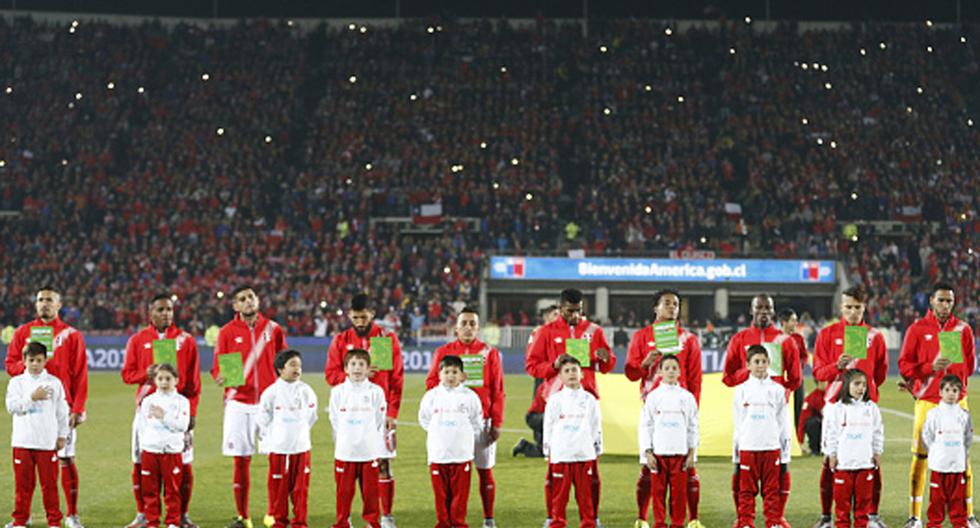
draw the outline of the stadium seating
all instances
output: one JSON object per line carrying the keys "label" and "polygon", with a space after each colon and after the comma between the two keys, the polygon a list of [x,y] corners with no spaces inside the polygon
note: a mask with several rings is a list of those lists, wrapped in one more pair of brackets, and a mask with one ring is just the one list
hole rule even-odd
{"label": "stadium seating", "polygon": [[[871,323],[903,329],[923,307],[929,282],[950,280],[962,294],[959,311],[977,325],[980,284],[976,252],[980,226],[977,189],[980,67],[973,42],[954,30],[870,25],[803,31],[789,23],[763,33],[741,23],[668,32],[660,22],[596,21],[585,37],[579,26],[544,22],[522,29],[485,21],[468,25],[448,20],[429,32],[427,23],[412,20],[393,28],[302,30],[278,21],[254,20],[223,28],[147,23],[135,26],[88,22],[73,26],[0,18],[0,210],[16,214],[0,217],[0,321],[10,325],[31,317],[31,288],[49,281],[66,290],[66,319],[92,330],[132,329],[142,323],[146,299],[162,288],[172,288],[180,300],[179,323],[197,332],[228,317],[227,300],[217,295],[242,282],[256,282],[270,313],[296,334],[334,332],[343,322],[339,312],[354,291],[369,290],[390,322],[408,332],[415,306],[431,325],[446,321],[451,305],[475,301],[484,254],[584,248],[590,254],[638,253],[679,248],[713,249],[721,254],[841,258],[851,279],[872,289]],[[370,221],[381,216],[410,216],[413,206],[440,201],[446,216],[480,218],[477,231],[453,224],[439,236],[394,238],[390,227]],[[842,235],[843,225],[859,221],[932,221],[903,242],[862,232],[856,241]]]}

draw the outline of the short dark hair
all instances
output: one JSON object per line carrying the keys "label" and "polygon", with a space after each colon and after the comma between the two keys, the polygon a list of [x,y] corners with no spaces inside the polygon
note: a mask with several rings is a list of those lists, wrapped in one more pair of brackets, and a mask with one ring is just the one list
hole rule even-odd
{"label": "short dark hair", "polygon": [[368,294],[360,293],[353,296],[351,300],[350,310],[354,311],[358,311],[367,310],[374,311],[370,306]]}
{"label": "short dark hair", "polygon": [[[841,379],[842,384],[838,398],[841,403],[848,404],[854,400],[849,391],[850,384],[855,378],[862,377],[868,379],[866,373],[859,369],[849,369],[844,372]],[[867,389],[862,397],[861,401],[868,401],[870,397],[870,391]]]}
{"label": "short dark hair", "polygon": [[760,298],[766,298],[771,300],[772,299],[772,295],[768,293],[762,292],[763,293],[758,293],[752,297],[752,301],[753,303],[755,299]]}
{"label": "short dark hair", "polygon": [[469,306],[466,306],[459,311],[459,315],[466,314],[473,314],[479,316],[479,312],[473,308]]}
{"label": "short dark hair", "polygon": [[239,293],[249,290],[256,291],[250,284],[242,284],[233,289],[231,293],[231,299],[234,300]]}
{"label": "short dark hair", "polygon": [[156,374],[162,371],[168,372],[175,378],[179,378],[179,375],[176,366],[172,365],[169,363],[161,363],[159,364],[155,364],[150,367],[153,368],[153,377],[155,378]]}
{"label": "short dark hair", "polygon": [[60,290],[49,283],[50,284],[45,284],[38,288],[37,288],[36,292],[45,291],[51,291],[59,295],[60,296],[61,294]]}
{"label": "short dark hair", "polygon": [[149,306],[160,300],[166,300],[170,301],[172,296],[171,294],[167,293],[158,293],[153,296],[149,302]]}
{"label": "short dark hair", "polygon": [[941,379],[940,386],[940,390],[944,389],[948,385],[952,385],[956,386],[961,393],[963,390],[963,381],[959,377],[954,374],[947,374]]}
{"label": "short dark hair", "polygon": [[579,290],[574,288],[570,288],[562,291],[560,295],[560,299],[562,303],[566,303],[577,304],[583,302],[583,293]]}
{"label": "short dark hair", "polygon": [[23,354],[25,358],[29,356],[33,356],[40,355],[47,356],[47,348],[44,344],[37,342],[30,342],[27,347]]}
{"label": "short dark hair", "polygon": [[353,359],[359,359],[364,360],[370,367],[371,361],[370,354],[367,350],[356,348],[352,349],[346,353],[343,359],[343,366],[346,368],[349,362]]}
{"label": "short dark hair", "polygon": [[679,304],[681,300],[681,297],[678,291],[674,289],[670,288],[661,289],[654,293],[653,298],[653,306],[657,306],[663,296],[668,295],[673,295],[677,297]]}
{"label": "short dark hair", "polygon": [[667,361],[671,361],[676,362],[680,367],[680,360],[676,354],[665,354],[661,356],[658,365],[658,369],[662,368],[666,360]]}
{"label": "short dark hair", "polygon": [[854,299],[859,302],[863,303],[866,302],[868,296],[867,292],[863,286],[859,285],[855,285],[846,289],[842,291],[842,295],[845,295]]}
{"label": "short dark hair", "polygon": [[954,287],[950,284],[945,282],[938,282],[933,285],[932,290],[930,297],[935,295],[936,292],[941,291],[954,291]]}
{"label": "short dark hair", "polygon": [[791,308],[787,308],[780,311],[777,317],[778,321],[784,323],[794,316],[797,316],[796,312]]}
{"label": "short dark hair", "polygon": [[287,349],[282,351],[277,354],[274,360],[274,366],[278,375],[282,369],[283,369],[288,361],[293,358],[300,358],[301,360],[301,355],[299,351],[292,349]]}
{"label": "short dark hair", "polygon": [[764,346],[756,344],[758,345],[751,345],[746,352],[746,364],[756,355],[763,354],[768,360],[768,351]]}
{"label": "short dark hair", "polygon": [[574,364],[581,367],[581,363],[578,359],[573,356],[566,354],[564,354],[558,357],[558,366],[559,372],[562,368],[562,367],[568,364]]}
{"label": "short dark hair", "polygon": [[462,371],[464,367],[462,359],[456,355],[446,355],[440,360],[439,365],[440,370],[451,367],[454,367]]}

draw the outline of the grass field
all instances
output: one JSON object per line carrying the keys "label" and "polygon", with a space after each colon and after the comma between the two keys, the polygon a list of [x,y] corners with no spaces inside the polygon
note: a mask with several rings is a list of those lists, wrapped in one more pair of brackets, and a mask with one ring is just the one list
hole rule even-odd
{"label": "grass field", "polygon": [[[133,387],[123,385],[117,373],[90,373],[89,419],[79,430],[80,511],[82,520],[89,528],[123,526],[133,517],[134,505],[130,484],[130,429],[133,413]],[[510,374],[506,379],[508,397],[505,426],[498,451],[496,518],[499,526],[529,528],[540,526],[543,515],[542,485],[545,471],[544,461],[510,457],[510,449],[520,436],[530,436],[522,420],[530,400],[531,378]],[[196,522],[205,528],[224,527],[235,513],[230,484],[232,469],[229,460],[220,455],[221,399],[219,389],[207,378],[204,382],[196,435],[195,488],[190,511]],[[435,525],[432,493],[425,465],[424,432],[414,424],[423,388],[423,375],[407,375],[399,433],[399,454],[393,466],[396,478],[395,518],[401,528],[419,528]],[[891,527],[899,528],[907,516],[907,482],[912,402],[907,394],[897,392],[891,380],[881,393],[886,432],[882,516]],[[630,527],[635,517],[634,489],[638,468],[635,456],[604,456],[601,460],[602,494],[600,517],[608,527]],[[311,526],[328,526],[333,522],[334,498],[331,437],[328,418],[323,412],[314,429],[312,486],[309,505]],[[710,528],[727,528],[735,518],[730,496],[731,462],[720,457],[699,461],[702,482],[701,519]],[[808,456],[793,460],[793,491],[787,517],[791,524],[808,528],[819,512],[818,487],[820,458]],[[266,502],[265,483],[267,464],[263,457],[253,458],[251,504],[253,518],[261,519]],[[12,510],[13,486],[10,458],[0,466],[0,516],[6,523]],[[322,410],[327,405],[329,390],[318,372],[303,376],[319,395]],[[475,483],[470,498],[469,521],[479,527],[481,509]],[[0,437],[9,438],[10,416],[0,420]],[[34,519],[44,518],[39,497],[35,494]],[[568,510],[572,519],[577,519],[573,503]]]}

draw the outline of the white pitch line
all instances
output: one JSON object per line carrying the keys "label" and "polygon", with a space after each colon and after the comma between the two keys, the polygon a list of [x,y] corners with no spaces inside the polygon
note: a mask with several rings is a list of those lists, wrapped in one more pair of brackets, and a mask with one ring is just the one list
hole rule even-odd
{"label": "white pitch line", "polygon": [[[905,412],[892,409],[884,407],[879,407],[881,412],[889,414],[910,420],[914,420],[914,415]],[[980,436],[974,434],[973,439],[974,442],[980,442]]]}

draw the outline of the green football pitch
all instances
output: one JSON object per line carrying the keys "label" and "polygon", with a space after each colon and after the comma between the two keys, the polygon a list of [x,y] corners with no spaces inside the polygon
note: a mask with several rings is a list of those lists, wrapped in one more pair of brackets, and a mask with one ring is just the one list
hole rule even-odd
{"label": "green football pitch", "polygon": [[[133,388],[122,383],[117,373],[90,373],[89,420],[79,429],[80,519],[90,528],[124,526],[134,515],[134,505],[131,488],[130,431],[133,414]],[[504,433],[500,439],[495,477],[497,484],[496,517],[499,527],[539,527],[544,517],[543,498],[544,460],[510,457],[511,446],[522,436],[531,437],[522,420],[530,401],[531,379],[523,375],[506,376],[507,401]],[[219,388],[205,377],[196,431],[195,489],[191,505],[192,518],[204,528],[224,527],[234,515],[231,485],[232,463],[220,455],[221,397]],[[423,375],[407,375],[398,438],[398,456],[393,465],[396,479],[395,518],[402,528],[420,528],[435,525],[432,493],[426,469],[424,432],[415,424],[419,400],[423,393]],[[886,431],[882,516],[891,527],[901,526],[907,516],[907,488],[912,400],[889,380],[881,399]],[[327,416],[322,411],[328,400],[329,390],[318,372],[303,376],[320,397],[321,416],[314,428],[312,481],[309,503],[309,525],[330,526],[334,515],[334,492],[331,433]],[[602,483],[600,518],[608,527],[631,527],[636,513],[634,489],[639,466],[634,456],[603,456],[600,463]],[[730,491],[731,462],[723,458],[709,458],[698,461],[702,482],[701,519],[708,528],[727,528],[735,520]],[[793,489],[787,516],[792,525],[809,528],[819,513],[818,479],[821,459],[806,455],[792,461]],[[259,522],[266,506],[266,459],[260,456],[253,458],[251,501],[252,517]],[[0,463],[0,518],[6,523],[12,510],[13,490],[11,461]],[[470,495],[469,523],[479,527],[482,514],[475,481]],[[34,496],[33,518],[44,519],[38,489]],[[9,438],[10,417],[0,420],[0,437]],[[578,524],[574,502],[569,507],[570,520]],[[359,498],[355,498],[355,512],[359,511]],[[354,526],[364,525],[355,518]]]}

